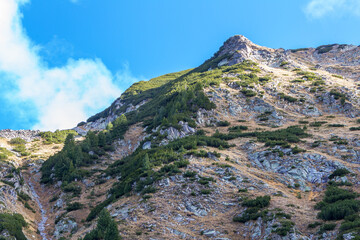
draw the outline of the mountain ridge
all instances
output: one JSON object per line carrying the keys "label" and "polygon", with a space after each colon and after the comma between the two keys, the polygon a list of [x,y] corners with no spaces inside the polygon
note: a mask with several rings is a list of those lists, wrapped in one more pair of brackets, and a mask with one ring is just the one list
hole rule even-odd
{"label": "mountain ridge", "polygon": [[[0,177],[7,189],[12,189],[13,200],[3,203],[9,208],[19,210],[31,224],[31,228],[22,230],[33,239],[45,239],[35,232],[36,223],[42,223],[40,233],[48,239],[118,239],[117,230],[123,239],[297,239],[355,239],[360,233],[360,192],[358,187],[360,183],[360,96],[358,90],[359,47],[339,44],[296,50],[272,49],[256,45],[243,36],[237,35],[227,40],[213,56],[198,67],[133,84],[108,108],[74,128],[80,135],[73,137],[74,131],[64,131],[41,133],[39,138],[25,143],[18,139],[12,140],[0,139],[8,162],[12,160],[19,162],[20,167],[13,170],[10,163],[3,166],[10,174]],[[105,238],[104,232],[112,233],[112,238]],[[23,174],[25,178],[21,186],[20,179]],[[31,207],[35,213],[25,206]]]}

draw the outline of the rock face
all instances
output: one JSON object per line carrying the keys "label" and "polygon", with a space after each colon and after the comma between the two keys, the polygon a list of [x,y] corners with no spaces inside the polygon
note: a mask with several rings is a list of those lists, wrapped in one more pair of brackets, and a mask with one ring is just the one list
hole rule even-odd
{"label": "rock face", "polygon": [[39,139],[40,137],[39,135],[40,131],[38,130],[14,130],[7,129],[3,130],[0,130],[0,137],[7,139],[20,138],[21,138],[29,142],[35,139]]}
{"label": "rock face", "polygon": [[146,99],[135,106],[131,104],[127,105],[125,110],[124,111],[120,111],[120,110],[124,105],[124,103],[120,100],[122,99],[117,99],[108,110],[106,117],[100,117],[93,121],[89,121],[85,123],[80,124],[76,127],[72,129],[76,131],[81,135],[86,135],[86,134],[89,130],[94,131],[100,131],[106,129],[107,125],[112,122],[118,117],[122,115],[136,110],[147,102]]}
{"label": "rock face", "polygon": [[245,60],[250,60],[263,63],[273,67],[278,66],[284,61],[289,60],[287,55],[283,49],[279,49],[277,50],[265,47],[260,46],[253,43],[245,37],[241,35],[237,35],[228,39],[220,49],[215,55],[216,57],[229,56],[229,58],[225,58],[222,62],[219,63],[220,66],[225,65],[232,65],[243,62]]}
{"label": "rock face", "polygon": [[65,219],[62,219],[56,224],[55,229],[54,235],[56,239],[61,239],[59,238],[63,235],[61,234],[66,234],[75,232],[77,229],[77,223],[74,221],[68,218],[63,218]]}

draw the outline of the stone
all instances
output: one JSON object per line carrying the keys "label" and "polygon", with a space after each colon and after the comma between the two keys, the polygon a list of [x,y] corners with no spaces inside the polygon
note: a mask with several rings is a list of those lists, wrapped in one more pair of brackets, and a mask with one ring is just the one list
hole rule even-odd
{"label": "stone", "polygon": [[151,143],[152,142],[148,141],[144,143],[142,147],[144,149],[151,149]]}

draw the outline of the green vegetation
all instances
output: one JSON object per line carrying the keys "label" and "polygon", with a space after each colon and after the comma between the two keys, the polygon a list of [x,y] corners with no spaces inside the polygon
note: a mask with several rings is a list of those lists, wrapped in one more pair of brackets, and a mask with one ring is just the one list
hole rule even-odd
{"label": "green vegetation", "polygon": [[77,134],[77,132],[73,130],[57,130],[54,132],[49,131],[45,132],[41,132],[40,135],[45,141],[43,142],[46,144],[50,144],[55,143],[59,144],[60,143],[64,143],[66,139],[66,138],[69,134],[73,134],[75,137]]}
{"label": "green vegetation", "polygon": [[350,127],[349,130],[352,131],[359,131],[360,129],[360,127]]}
{"label": "green vegetation", "polygon": [[[136,105],[145,100],[149,100],[137,110],[126,114],[128,120],[130,125],[145,119],[144,124],[148,131],[160,125],[167,127],[172,126],[179,129],[178,121],[184,121],[188,122],[190,126],[195,126],[195,122],[192,118],[193,114],[200,108],[208,110],[215,108],[215,104],[209,101],[208,97],[205,96],[203,89],[210,86],[218,85],[223,81],[222,74],[229,73],[239,74],[245,78],[250,75],[244,71],[258,72],[259,70],[254,62],[247,61],[231,66],[215,67],[211,70],[207,71],[216,59],[214,57],[199,67],[190,71],[183,72],[172,76],[161,82],[161,84],[154,84],[152,80],[146,82],[142,82],[140,86],[133,85],[121,96],[121,100],[125,103],[123,107],[115,110],[115,105],[101,113],[89,119],[88,121],[93,121],[101,117],[107,116],[110,111],[117,113],[124,112],[129,104]],[[259,79],[254,75],[257,82]],[[143,91],[138,89],[146,89]]]}
{"label": "green vegetation", "polygon": [[196,176],[198,174],[194,171],[187,171],[182,175],[186,178],[192,178]]}
{"label": "green vegetation", "polygon": [[73,193],[74,196],[79,196],[81,192],[81,187],[75,182],[70,182],[72,183],[67,183],[62,185],[62,190],[67,193]]}
{"label": "green vegetation", "polygon": [[325,224],[321,226],[319,230],[319,234],[321,234],[325,232],[334,230],[336,228],[337,224],[335,223],[328,223],[330,224]]}
{"label": "green vegetation", "polygon": [[84,240],[118,240],[122,239],[120,236],[118,231],[116,222],[112,219],[110,215],[106,210],[102,210],[102,211],[99,215],[99,216],[96,228],[86,235],[83,239]]}
{"label": "green vegetation", "polygon": [[82,204],[78,202],[74,202],[69,204],[68,205],[66,209],[68,212],[73,211],[75,211],[83,208],[83,204]]}
{"label": "green vegetation", "polygon": [[332,44],[330,45],[323,45],[316,48],[316,50],[319,54],[323,54],[328,52],[331,51],[336,44]]}
{"label": "green vegetation", "polygon": [[[201,135],[194,135],[179,139],[174,141],[165,146],[161,146],[146,150],[140,149],[137,150],[132,154],[112,164],[106,171],[108,175],[115,176],[121,175],[122,181],[116,182],[110,191],[111,197],[93,209],[92,210],[87,219],[89,221],[95,218],[98,213],[106,206],[120,197],[131,192],[133,184],[136,182],[135,192],[147,193],[142,191],[149,186],[163,177],[176,174],[181,173],[180,169],[185,167],[190,163],[183,158],[184,150],[195,150],[199,147],[204,146],[209,146],[219,148],[229,148],[230,146],[227,142],[218,138]],[[158,166],[162,167],[156,171],[153,168]]]}
{"label": "green vegetation", "polygon": [[279,98],[286,101],[291,102],[296,102],[299,100],[296,98],[292,97],[288,95],[286,95],[283,93],[278,93]]}
{"label": "green vegetation", "polygon": [[228,130],[230,132],[240,132],[238,131],[248,130],[248,128],[249,127],[240,125],[238,126],[229,127]]}
{"label": "green vegetation", "polygon": [[322,79],[321,77],[316,74],[312,72],[306,71],[299,71],[298,70],[297,75],[300,75],[302,79],[305,79],[307,81],[321,81]]}
{"label": "green vegetation", "polygon": [[343,124],[329,124],[328,127],[345,127],[345,125]]}
{"label": "green vegetation", "polygon": [[278,227],[274,230],[272,232],[276,233],[281,236],[285,236],[289,233],[293,232],[293,228],[295,225],[295,223],[289,220],[283,220],[279,222],[282,224],[280,225],[282,226]]}
{"label": "green vegetation", "polygon": [[[356,237],[360,235],[360,218],[359,214],[360,210],[360,200],[357,200],[359,194],[350,189],[351,183],[339,183],[330,181],[327,187],[323,200],[315,205],[315,208],[320,210],[317,217],[326,221],[339,220],[343,220],[339,229],[339,234],[337,239],[343,239],[343,234],[348,233],[354,233]],[[335,229],[336,225],[335,223],[326,223],[320,227],[319,234],[321,234],[326,231],[330,231]],[[343,168],[341,168],[334,171],[331,178],[333,178],[336,176],[344,176],[350,172]],[[337,186],[348,186],[348,188],[340,188]]]}
{"label": "green vegetation", "polygon": [[334,74],[331,76],[341,79],[345,78],[344,77],[340,75]]}
{"label": "green vegetation", "polygon": [[[172,73],[160,76],[152,79],[148,81],[142,81],[135,83],[122,94],[121,98],[126,101],[131,101],[132,104],[136,105],[145,100],[153,98],[158,94],[159,88],[163,87],[166,84],[173,80],[178,78],[183,75],[189,72],[191,69],[190,70],[180,71],[181,72]],[[110,110],[117,114],[124,111],[122,109],[118,109],[121,111],[115,111],[115,105],[113,104],[108,108],[101,112],[89,118],[86,122],[92,122],[97,120],[103,117],[108,117]]]}
{"label": "green vegetation", "polygon": [[30,155],[29,151],[28,153],[25,145],[26,143],[26,141],[20,138],[14,138],[10,140],[10,144],[14,146],[13,149],[13,151],[20,153],[21,156],[26,156]]}
{"label": "green vegetation", "polygon": [[18,214],[16,214],[0,213],[0,232],[7,230],[11,236],[15,237],[18,240],[25,240],[27,239],[23,233],[22,228],[27,226],[27,224],[24,219],[22,215]]}
{"label": "green vegetation", "polygon": [[329,177],[329,179],[332,179],[336,177],[342,177],[350,173],[350,171],[345,168],[339,168],[335,170]]}
{"label": "green vegetation", "polygon": [[239,222],[244,223],[251,220],[255,220],[259,218],[260,217],[264,217],[268,212],[265,210],[261,210],[269,206],[270,204],[271,197],[269,196],[260,196],[255,199],[249,200],[245,200],[242,204],[243,206],[248,208],[242,213],[244,214],[236,216],[233,219],[234,222]]}
{"label": "green vegetation", "polygon": [[273,147],[277,145],[282,147],[289,148],[291,143],[297,143],[301,141],[301,139],[309,136],[304,129],[297,126],[290,126],[290,127],[273,131],[253,132],[248,132],[244,133],[240,132],[231,132],[228,134],[224,134],[217,132],[212,136],[220,139],[229,140],[241,137],[256,137],[259,142],[264,142],[266,146]]}
{"label": "green vegetation", "polygon": [[206,195],[211,194],[212,190],[210,189],[201,189],[200,192],[201,194]]}
{"label": "green vegetation", "polygon": [[[66,184],[76,179],[81,179],[89,173],[84,170],[80,169],[80,167],[87,166],[93,163],[101,156],[105,155],[105,150],[110,150],[112,142],[115,139],[121,138],[128,128],[126,116],[122,115],[113,122],[113,127],[107,131],[101,132],[99,134],[89,131],[85,140],[80,143],[75,143],[74,136],[73,134],[68,134],[65,143],[64,148],[58,153],[50,157],[42,166],[42,183],[51,183],[55,180],[59,180]],[[54,178],[49,177],[54,173]]]}
{"label": "green vegetation", "polygon": [[316,122],[312,122],[308,125],[311,127],[321,127],[322,125],[328,123],[325,121],[314,121]]}
{"label": "green vegetation", "polygon": [[333,98],[336,100],[340,99],[341,104],[345,104],[345,103],[347,99],[347,98],[346,94],[342,93],[335,89],[333,89],[330,91],[330,95],[335,97]]}
{"label": "green vegetation", "polygon": [[286,61],[282,61],[280,64],[280,67],[283,67],[289,64],[290,63]]}
{"label": "green vegetation", "polygon": [[308,48],[300,48],[296,49],[292,49],[291,52],[294,53],[301,51],[306,51],[310,49]]}
{"label": "green vegetation", "polygon": [[345,139],[343,139],[337,136],[333,136],[328,140],[334,142],[334,144],[341,145],[347,145],[348,143],[349,142]]}
{"label": "green vegetation", "polygon": [[10,140],[10,144],[13,145],[22,145],[26,144],[26,141],[24,139],[17,137],[18,138],[14,138]]}
{"label": "green vegetation", "polygon": [[345,221],[343,221],[340,227],[340,233],[338,237],[338,239],[342,239],[343,234],[348,233],[354,233],[355,238],[352,238],[356,240],[357,240],[360,235],[360,216],[355,214],[353,215],[351,215],[345,218]]}
{"label": "green vegetation", "polygon": [[315,223],[310,223],[308,226],[308,228],[316,228],[318,226],[323,225],[319,222],[313,222]]}
{"label": "green vegetation", "polygon": [[317,217],[324,220],[340,220],[346,217],[359,212],[360,208],[360,201],[354,199],[358,197],[358,194],[350,190],[344,189],[338,187],[328,186],[327,190],[326,190],[324,199],[320,202],[316,204],[315,208],[322,210],[318,213]]}
{"label": "green vegetation", "polygon": [[13,153],[5,148],[1,147],[0,148],[0,160],[6,160],[11,156],[13,156]]}
{"label": "green vegetation", "polygon": [[22,192],[17,192],[18,198],[19,200],[23,201],[27,201],[31,199],[31,197],[27,194],[21,191]]}
{"label": "green vegetation", "polygon": [[241,91],[242,95],[243,93],[245,97],[253,97],[257,95],[257,93],[256,92],[249,89],[242,89]]}
{"label": "green vegetation", "polygon": [[299,124],[308,124],[309,122],[310,121],[303,120],[299,120]]}
{"label": "green vegetation", "polygon": [[293,149],[292,147],[292,153],[294,154],[303,153],[301,152],[306,152],[306,150],[302,149],[297,146],[296,145]]}
{"label": "green vegetation", "polygon": [[295,79],[290,82],[295,83],[302,83],[306,81],[303,79]]}
{"label": "green vegetation", "polygon": [[223,127],[226,126],[230,126],[230,122],[226,121],[219,121],[217,124],[217,126]]}

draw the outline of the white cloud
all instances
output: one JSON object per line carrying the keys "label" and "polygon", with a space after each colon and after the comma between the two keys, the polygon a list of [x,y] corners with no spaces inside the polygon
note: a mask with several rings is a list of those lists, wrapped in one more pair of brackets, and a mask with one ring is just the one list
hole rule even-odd
{"label": "white cloud", "polygon": [[305,12],[309,17],[314,18],[320,18],[326,15],[331,15],[329,14],[338,15],[351,14],[353,15],[360,16],[360,0],[311,0],[307,5],[305,9]]}
{"label": "white cloud", "polygon": [[0,0],[0,74],[7,77],[1,81],[11,81],[18,88],[9,94],[9,101],[25,101],[32,102],[36,108],[38,113],[38,123],[33,127],[36,129],[53,130],[58,129],[73,128],[78,122],[85,120],[89,115],[101,110],[106,107],[116,98],[120,95],[121,91],[115,83],[117,81],[130,81],[129,84],[138,80],[129,73],[128,67],[114,76],[99,59],[81,59],[77,60],[69,59],[65,66],[57,68],[51,68],[43,61],[39,55],[39,46],[34,45],[25,33],[21,21],[22,16],[18,8],[29,0]]}

